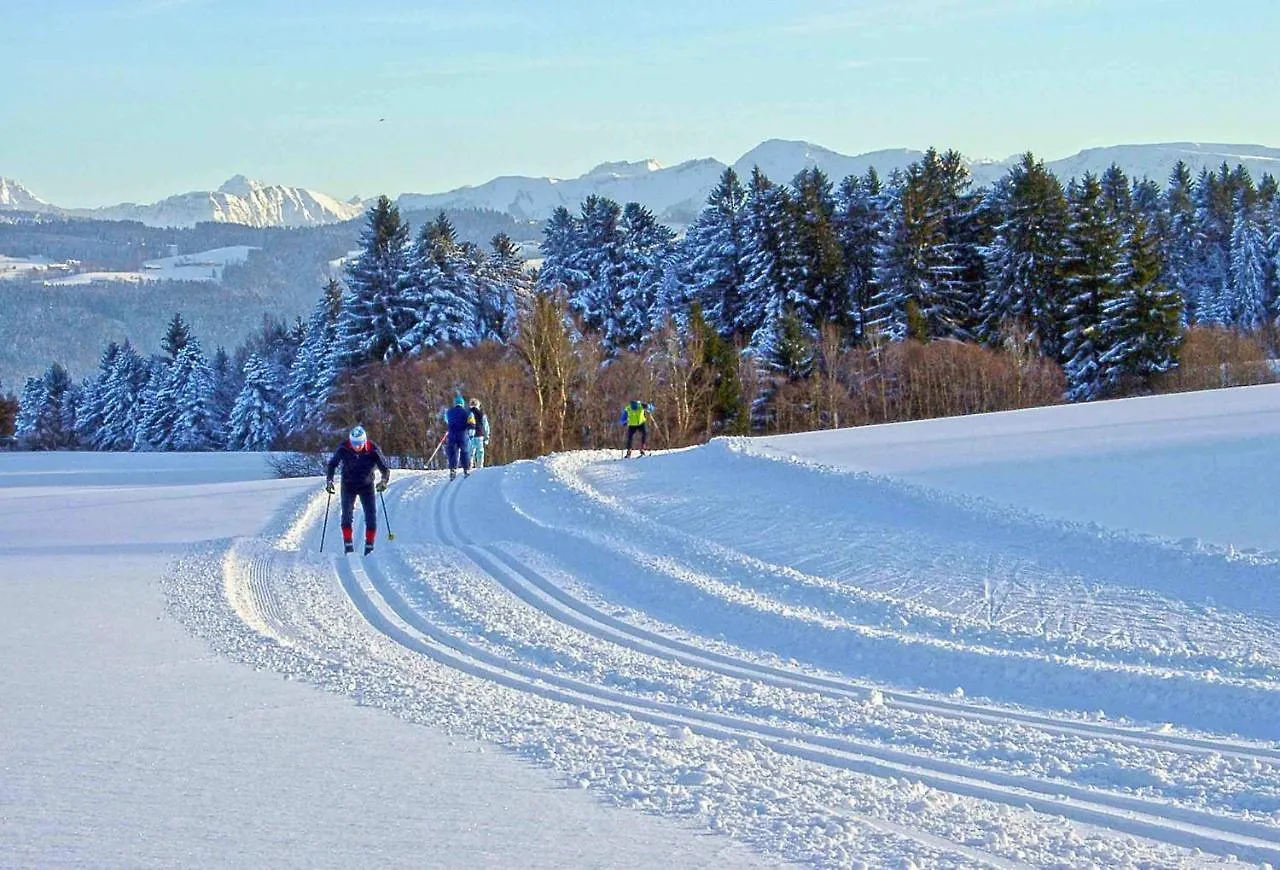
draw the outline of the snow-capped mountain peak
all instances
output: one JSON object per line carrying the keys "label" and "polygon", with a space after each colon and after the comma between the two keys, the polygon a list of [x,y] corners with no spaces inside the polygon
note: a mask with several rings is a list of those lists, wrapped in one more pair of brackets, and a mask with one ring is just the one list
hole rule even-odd
{"label": "snow-capped mountain peak", "polygon": [[588,172],[585,177],[632,178],[645,175],[662,170],[665,167],[653,158],[641,161],[615,161],[601,163]]}
{"label": "snow-capped mountain peak", "polygon": [[218,187],[216,192],[242,197],[249,197],[268,186],[260,182],[249,178],[241,174],[237,174]]}
{"label": "snow-capped mountain peak", "polygon": [[26,211],[47,211],[53,207],[38,197],[16,180],[0,176],[0,209]]}

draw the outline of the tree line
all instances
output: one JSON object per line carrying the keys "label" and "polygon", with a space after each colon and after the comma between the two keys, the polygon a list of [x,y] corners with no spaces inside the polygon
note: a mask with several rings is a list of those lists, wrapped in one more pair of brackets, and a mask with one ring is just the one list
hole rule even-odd
{"label": "tree line", "polygon": [[159,355],[144,359],[127,342],[105,349],[97,376],[75,385],[58,366],[27,382],[19,401],[18,436],[26,446],[107,449],[263,449],[315,445],[359,419],[406,459],[431,452],[436,411],[456,391],[485,398],[495,425],[495,460],[611,443],[617,405],[637,395],[658,401],[661,432],[671,446],[720,433],[761,433],[904,419],[1271,379],[1266,363],[1279,307],[1280,198],[1271,175],[1256,183],[1241,166],[1197,175],[1179,163],[1165,184],[1130,179],[1117,167],[1063,184],[1030,154],[992,187],[974,190],[959,154],[929,150],[917,163],[882,180],[874,171],[833,184],[820,169],[807,169],[783,185],[755,170],[746,182],[727,169],[696,220],[681,237],[638,204],[588,196],[577,214],[558,208],[545,226],[540,265],[529,270],[511,239],[500,232],[486,249],[462,240],[443,213],[414,231],[385,196],[371,208],[343,283],[329,282],[308,320],[267,329],[232,357],[221,350],[209,359],[176,316]]}

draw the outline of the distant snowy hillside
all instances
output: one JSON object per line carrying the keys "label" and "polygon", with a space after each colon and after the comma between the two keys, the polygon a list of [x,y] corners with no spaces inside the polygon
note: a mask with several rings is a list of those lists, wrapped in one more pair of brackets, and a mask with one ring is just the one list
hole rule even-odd
{"label": "distant snowy hillside", "polygon": [[185,281],[220,282],[226,266],[244,262],[254,248],[245,244],[180,255],[166,257],[145,261],[139,271],[97,271],[83,272],[44,281],[47,286],[66,286],[81,285],[104,281],[114,281],[134,283],[156,281]]}
{"label": "distant snowy hillside", "polygon": [[1046,163],[1061,179],[1077,177],[1088,171],[1099,175],[1115,162],[1133,178],[1147,177],[1164,184],[1176,162],[1180,160],[1189,165],[1193,178],[1201,169],[1216,170],[1225,162],[1232,168],[1239,164],[1245,166],[1256,181],[1265,174],[1280,175],[1280,149],[1254,145],[1183,143],[1128,145],[1088,149],[1070,157]]}
{"label": "distant snowy hillside", "polygon": [[850,175],[862,175],[873,166],[883,179],[896,169],[904,169],[921,157],[923,152],[906,149],[892,149],[876,151],[854,156],[845,155],[808,142],[773,139],[760,144],[744,155],[734,164],[734,168],[744,180],[751,175],[753,167],[758,166],[772,181],[789,182],[802,170],[819,167],[836,182]]}
{"label": "distant snowy hillside", "polygon": [[190,226],[203,221],[235,223],[258,227],[300,227],[324,225],[348,220],[362,214],[363,204],[341,202],[324,194],[302,188],[266,184],[238,175],[229,180],[216,191],[197,191],[171,196],[157,203],[141,205],[130,203],[101,208],[65,210],[68,215],[106,220],[135,220],[153,226]]}
{"label": "distant snowy hillside", "polygon": [[0,210],[37,211],[48,211],[56,208],[37,197],[33,193],[20,183],[12,179],[0,177]]}
{"label": "distant snowy hillside", "polygon": [[[579,178],[565,180],[545,177],[503,176],[485,183],[435,194],[403,194],[397,202],[402,209],[481,208],[506,212],[522,220],[544,219],[561,204],[575,212],[588,194],[604,195],[621,202],[638,201],[672,224],[688,223],[698,212],[726,165],[715,158],[703,158],[664,168],[654,161],[604,163]],[[1215,169],[1223,163],[1245,165],[1257,180],[1265,173],[1280,173],[1280,150],[1263,146],[1173,143],[1144,145],[1123,145],[1089,150],[1046,164],[1064,181],[1088,171],[1100,174],[1114,162],[1133,178],[1149,177],[1163,183],[1179,158],[1187,163],[1194,176],[1202,169]],[[789,183],[800,170],[819,166],[835,183],[851,174],[862,175],[872,166],[884,178],[918,160],[924,152],[908,149],[887,149],[849,156],[806,141],[772,139],[757,145],[732,164],[744,181],[756,165],[773,181]],[[1003,176],[1022,158],[1020,154],[1002,160],[972,159],[968,163],[976,185],[988,185]]]}
{"label": "distant snowy hillside", "polygon": [[503,176],[478,186],[469,186],[438,194],[402,194],[397,202],[402,211],[465,208],[489,209],[506,212],[521,220],[545,219],[560,205],[576,211],[586,197],[593,194],[607,196],[620,202],[637,201],[647,206],[663,219],[684,222],[697,213],[726,165],[710,158],[685,162],[672,167],[663,167],[655,161],[602,163],[581,177],[566,180],[546,177]]}

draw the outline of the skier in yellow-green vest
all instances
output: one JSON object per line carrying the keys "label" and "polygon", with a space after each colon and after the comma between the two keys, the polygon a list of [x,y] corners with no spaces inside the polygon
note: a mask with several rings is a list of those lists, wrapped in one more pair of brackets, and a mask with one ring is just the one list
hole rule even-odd
{"label": "skier in yellow-green vest", "polygon": [[620,425],[625,425],[627,429],[625,458],[630,458],[632,454],[633,440],[637,433],[640,435],[640,456],[646,455],[647,449],[647,423],[654,410],[652,402],[646,405],[638,400],[632,400],[623,408],[619,421]]}

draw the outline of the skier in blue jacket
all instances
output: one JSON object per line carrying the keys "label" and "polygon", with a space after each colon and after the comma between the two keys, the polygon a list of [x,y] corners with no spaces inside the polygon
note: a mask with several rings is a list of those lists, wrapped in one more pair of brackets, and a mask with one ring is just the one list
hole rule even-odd
{"label": "skier in blue jacket", "polygon": [[463,396],[459,395],[455,397],[453,406],[444,412],[443,418],[447,428],[446,439],[446,450],[451,480],[456,479],[458,466],[461,466],[464,476],[468,476],[471,466],[470,443],[470,434],[475,425],[474,417],[469,409]]}
{"label": "skier in blue jacket", "polygon": [[[369,440],[363,427],[357,426],[350,431],[349,436],[336,450],[328,462],[326,470],[326,491],[331,494],[335,492],[334,477],[341,466],[341,529],[346,553],[353,552],[353,525],[355,500],[360,499],[365,521],[365,556],[372,552],[376,538],[377,514],[375,491],[384,491],[387,487],[390,475],[390,469],[376,444]],[[382,473],[375,488],[375,471]]]}

